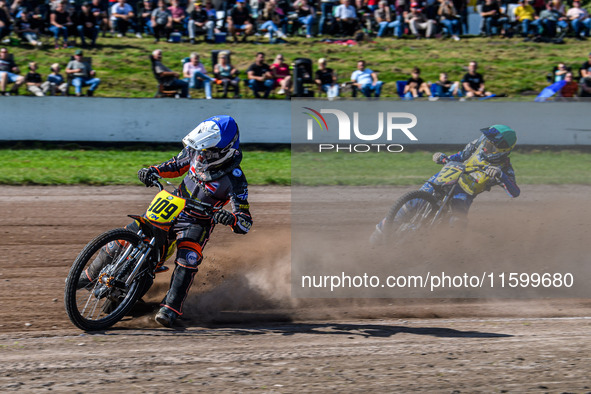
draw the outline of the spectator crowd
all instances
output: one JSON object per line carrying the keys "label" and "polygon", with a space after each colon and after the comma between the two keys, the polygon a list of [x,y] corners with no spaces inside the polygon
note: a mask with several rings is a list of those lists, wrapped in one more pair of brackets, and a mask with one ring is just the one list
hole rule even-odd
{"label": "spectator crowd", "polygon": [[[247,41],[250,36],[267,36],[271,42],[280,42],[290,36],[297,35],[308,37],[371,37],[419,38],[450,37],[457,41],[475,27],[469,28],[469,0],[194,0],[90,0],[0,0],[0,39],[10,36],[36,46],[43,45],[43,36],[51,37],[53,47],[58,48],[74,46],[95,46],[101,34],[122,37],[130,34],[139,38],[150,36],[157,42],[162,39],[173,42],[197,42],[199,35],[207,42],[214,42],[218,36],[223,40],[227,37],[235,41]],[[482,36],[521,37],[527,40],[561,40],[568,35],[583,41],[590,35],[591,17],[578,0],[570,0],[568,5],[562,0],[480,0],[471,10],[480,14],[478,30]]]}
{"label": "spectator crowd", "polygon": [[[205,42],[229,39],[239,43],[256,35],[268,38],[270,42],[283,42],[293,35],[359,39],[367,36],[403,38],[418,38],[449,37],[456,41],[468,32],[468,0],[215,0],[194,0],[155,0],[52,0],[0,0],[0,38],[5,43],[15,37],[35,47],[49,43],[56,49],[79,47],[94,47],[101,36],[124,37],[130,34],[136,38],[152,37],[155,43],[160,41],[196,43],[201,35]],[[225,52],[213,63],[210,76],[197,52],[192,52],[182,62],[182,72],[177,73],[162,64],[162,50],[152,54],[152,69],[159,85],[159,91],[168,88],[182,97],[189,97],[191,89],[202,90],[206,99],[212,99],[214,91],[240,98],[241,84],[257,98],[268,98],[273,94],[289,96],[305,94],[298,89],[304,80],[315,86],[316,93],[334,98],[350,90],[353,96],[381,97],[384,81],[361,59],[346,81],[338,81],[336,74],[327,64],[327,58],[318,59],[316,73],[309,63],[298,78],[292,75],[293,67],[279,53],[270,65],[266,63],[264,53],[258,53],[249,68],[241,73],[232,65],[229,52]],[[569,6],[560,0],[483,0],[474,8],[480,15],[479,33],[484,36],[521,37],[526,40],[558,41],[569,35],[583,41],[590,35],[591,19],[578,0],[573,0]],[[5,47],[0,58],[0,93],[17,94],[22,85],[33,95],[68,94],[70,86],[79,97],[84,87],[88,87],[86,95],[92,96],[101,81],[96,75],[90,58],[84,58],[81,49],[76,50],[66,65],[52,64],[45,81],[39,72],[45,66],[30,62],[27,74],[22,74]],[[496,95],[486,88],[483,75],[477,72],[477,62],[470,62],[465,75],[452,78],[443,69],[435,83],[429,83],[422,79],[419,67],[414,67],[407,80],[396,81],[396,92],[401,98],[410,99],[421,97],[490,97]],[[561,91],[566,95],[586,95],[590,76],[583,65],[578,73],[560,73],[552,77],[568,81]],[[65,75],[59,74],[63,65]]]}
{"label": "spectator crowd", "polygon": [[[203,90],[206,99],[212,99],[215,86],[225,99],[232,90],[234,99],[240,97],[240,85],[243,80],[245,87],[250,90],[255,98],[267,99],[273,93],[288,99],[293,95],[302,96],[326,95],[330,100],[338,97],[346,90],[350,90],[354,98],[360,93],[366,97],[380,97],[384,83],[379,77],[377,72],[367,67],[365,60],[361,59],[347,80],[339,82],[336,72],[329,66],[326,58],[318,59],[316,72],[312,68],[312,60],[305,58],[296,58],[290,66],[282,54],[276,55],[272,64],[266,63],[264,52],[258,52],[242,78],[238,69],[232,64],[229,51],[212,51],[212,76],[208,72],[196,51],[182,60],[182,72],[175,72],[164,64],[162,50],[156,48],[151,55],[152,71],[158,84],[158,97],[162,94],[188,98],[191,90]],[[0,49],[0,95],[16,95],[23,84],[29,93],[36,96],[53,95],[67,95],[71,86],[76,96],[83,96],[82,87],[88,87],[86,96],[93,96],[101,81],[96,75],[90,58],[84,58],[83,50],[77,49],[65,68],[66,80],[60,72],[60,64],[54,63],[49,67],[50,72],[45,81],[38,71],[38,65],[35,61],[28,64],[28,73],[23,75],[7,48]],[[433,100],[441,98],[488,98],[498,96],[486,88],[484,76],[478,70],[477,61],[470,61],[462,78],[458,80],[450,80],[447,72],[441,72],[437,81],[433,83],[424,81],[419,67],[413,67],[408,80],[396,80],[396,91],[400,98],[410,100],[423,97]],[[547,81],[560,88],[555,93],[560,97],[591,97],[591,52],[589,58],[580,66],[576,78],[572,68],[561,62],[547,76]]]}

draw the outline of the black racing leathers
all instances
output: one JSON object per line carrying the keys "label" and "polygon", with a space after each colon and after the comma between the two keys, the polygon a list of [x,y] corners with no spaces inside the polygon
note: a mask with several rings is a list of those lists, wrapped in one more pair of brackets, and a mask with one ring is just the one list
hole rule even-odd
{"label": "black racing leathers", "polygon": [[[186,175],[177,192],[180,196],[196,199],[219,208],[231,202],[232,213],[235,218],[234,223],[229,225],[235,233],[246,235],[253,223],[249,209],[247,180],[240,167],[241,153],[238,149],[228,164],[207,173],[200,173],[196,170],[195,162],[200,158],[195,150],[183,149],[178,155],[168,161],[154,167],[163,178],[172,178]],[[176,266],[171,279],[170,288],[161,305],[182,315],[182,308],[195,274],[202,259],[202,251],[214,227],[213,219],[198,212],[183,212],[173,230],[176,234],[177,246]]]}

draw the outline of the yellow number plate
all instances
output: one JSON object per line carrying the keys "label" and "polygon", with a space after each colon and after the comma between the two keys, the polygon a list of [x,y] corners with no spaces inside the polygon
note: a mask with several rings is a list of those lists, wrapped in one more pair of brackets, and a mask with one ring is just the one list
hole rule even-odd
{"label": "yellow number plate", "polygon": [[175,196],[165,190],[163,190],[156,195],[146,212],[145,217],[150,220],[161,223],[168,223],[174,221],[180,213],[185,208],[185,200]]}

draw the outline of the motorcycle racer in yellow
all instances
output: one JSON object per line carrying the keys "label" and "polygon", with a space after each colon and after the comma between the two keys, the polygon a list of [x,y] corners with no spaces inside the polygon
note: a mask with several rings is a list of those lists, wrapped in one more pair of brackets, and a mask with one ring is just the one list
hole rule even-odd
{"label": "motorcycle racer in yellow", "polygon": [[[494,185],[502,185],[511,197],[519,197],[520,190],[516,183],[514,170],[510,162],[509,156],[517,141],[515,130],[505,125],[493,125],[480,130],[482,134],[479,138],[468,143],[463,150],[455,154],[448,156],[441,152],[433,154],[433,161],[438,164],[445,164],[449,162],[461,162],[469,166],[482,166],[484,170],[471,173],[469,176],[462,177],[459,182],[459,186],[454,191],[450,201],[453,214],[450,218],[450,225],[455,225],[466,222],[469,209],[475,197],[485,191],[489,191]],[[380,243],[384,237],[383,227],[386,220],[385,218],[378,224],[370,239],[370,243]],[[429,179],[420,189],[429,193],[434,193],[433,183],[440,175],[439,171]]]}

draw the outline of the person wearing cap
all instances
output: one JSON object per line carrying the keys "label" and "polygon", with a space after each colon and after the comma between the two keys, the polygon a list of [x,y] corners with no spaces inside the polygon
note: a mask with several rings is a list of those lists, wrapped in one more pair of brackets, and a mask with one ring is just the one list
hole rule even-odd
{"label": "person wearing cap", "polygon": [[352,36],[357,28],[359,23],[359,21],[355,7],[352,5],[350,0],[343,0],[343,2],[335,8],[335,12],[334,16],[338,26],[339,34],[345,36]]}
{"label": "person wearing cap", "polygon": [[315,82],[321,92],[325,92],[330,100],[331,99],[339,96],[339,86],[337,82],[336,74],[333,69],[327,67],[327,60],[324,58],[320,58],[318,61],[318,69],[315,74]]}
{"label": "person wearing cap", "polygon": [[76,96],[82,96],[82,86],[90,86],[87,92],[87,96],[93,96],[94,92],[98,87],[100,83],[100,79],[95,77],[96,73],[90,67],[89,63],[83,61],[83,50],[75,50],[74,59],[69,62],[66,67],[66,73],[73,78],[71,82],[75,89]]}
{"label": "person wearing cap", "polygon": [[365,67],[366,64],[364,60],[359,60],[357,64],[357,70],[353,72],[351,76],[351,80],[357,89],[359,89],[365,97],[371,97],[373,91],[374,97],[380,97],[383,82],[378,80],[377,73],[370,69]]}
{"label": "person wearing cap", "polygon": [[86,38],[90,38],[91,41],[90,46],[93,47],[95,46],[99,31],[98,22],[96,16],[92,13],[91,6],[91,2],[86,2],[82,4],[81,9],[76,16],[76,28],[81,41],[83,47],[86,47]]}
{"label": "person wearing cap", "polygon": [[196,33],[205,34],[205,40],[209,42],[214,42],[214,34],[215,22],[211,20],[206,10],[202,6],[201,0],[199,0],[194,3],[194,8],[189,15],[188,28],[189,39],[191,44],[194,44],[195,42]]}
{"label": "person wearing cap", "polygon": [[428,19],[426,15],[422,13],[422,9],[420,8],[418,3],[414,2],[411,5],[411,12],[406,14],[406,23],[408,23],[412,33],[417,39],[421,38],[419,31],[425,30],[425,38],[430,38],[434,32],[436,27],[436,21],[432,19]]}
{"label": "person wearing cap", "polygon": [[573,6],[567,11],[566,15],[570,22],[574,32],[575,38],[579,40],[584,40],[587,35],[588,37],[591,29],[591,19],[587,11],[580,7],[580,1],[574,0],[573,2]]}
{"label": "person wearing cap", "polygon": [[253,22],[248,6],[245,5],[245,0],[236,0],[236,4],[229,13],[227,20],[228,31],[236,43],[238,39],[237,37],[238,33],[243,33],[242,41],[245,43],[247,36],[255,34]]}

